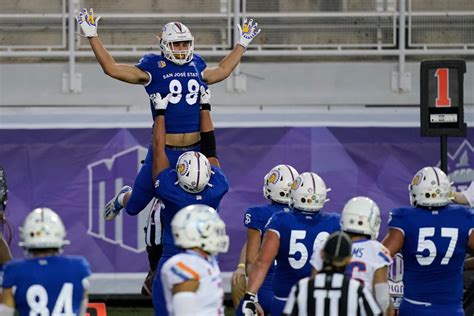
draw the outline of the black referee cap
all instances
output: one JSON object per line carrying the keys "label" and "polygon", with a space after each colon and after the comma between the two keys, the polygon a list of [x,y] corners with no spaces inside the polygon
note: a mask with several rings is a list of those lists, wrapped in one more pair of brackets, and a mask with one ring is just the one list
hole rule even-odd
{"label": "black referee cap", "polygon": [[346,233],[340,231],[331,234],[328,238],[325,245],[323,249],[324,255],[325,253],[324,259],[325,263],[331,265],[336,265],[348,257],[352,256],[351,246],[352,248],[352,242],[350,238]]}

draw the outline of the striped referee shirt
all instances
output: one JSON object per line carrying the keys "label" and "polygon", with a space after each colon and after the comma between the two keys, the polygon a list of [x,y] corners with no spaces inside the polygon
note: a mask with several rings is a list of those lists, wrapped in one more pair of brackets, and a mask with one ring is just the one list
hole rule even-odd
{"label": "striped referee shirt", "polygon": [[382,312],[376,301],[369,290],[358,281],[350,278],[341,273],[321,272],[314,277],[303,279],[293,286],[284,309],[284,315],[317,316],[345,316],[382,315]]}

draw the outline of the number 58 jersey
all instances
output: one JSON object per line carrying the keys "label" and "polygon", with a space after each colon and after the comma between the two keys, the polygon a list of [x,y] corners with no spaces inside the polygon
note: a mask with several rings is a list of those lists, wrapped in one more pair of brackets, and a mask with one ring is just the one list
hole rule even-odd
{"label": "number 58 jersey", "polygon": [[4,270],[4,277],[3,288],[15,288],[14,293],[15,304],[20,316],[39,315],[79,315],[84,294],[89,285],[88,278],[91,272],[89,266],[85,258],[78,256],[48,256],[18,260],[14,260],[6,264]]}
{"label": "number 58 jersey", "polygon": [[340,229],[340,214],[323,212],[313,213],[304,213],[293,210],[288,212],[281,211],[276,213],[272,216],[267,224],[266,229],[277,234],[280,240],[280,244],[276,258],[277,264],[276,268],[274,272],[272,285],[275,297],[284,299],[288,296],[292,286],[300,279],[310,276],[311,272],[311,266],[309,262],[313,251],[314,246],[319,240]]}
{"label": "number 58 jersey", "polygon": [[403,207],[393,210],[390,214],[388,225],[391,228],[400,230],[404,235],[404,242],[401,251],[404,262],[404,271],[403,278],[405,299],[426,303],[447,304],[462,304],[463,286],[463,266],[468,244],[468,238],[474,226],[474,216],[469,208],[458,205],[446,205],[448,206],[431,210],[424,208]]}

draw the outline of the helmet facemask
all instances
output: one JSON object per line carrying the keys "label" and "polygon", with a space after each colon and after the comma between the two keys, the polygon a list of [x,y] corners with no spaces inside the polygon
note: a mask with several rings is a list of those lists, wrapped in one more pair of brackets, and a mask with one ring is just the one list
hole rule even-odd
{"label": "helmet facemask", "polygon": [[[160,42],[159,46],[165,58],[178,65],[183,65],[191,61],[193,57],[194,45],[194,38],[188,28],[183,24],[179,22],[172,22],[165,25],[159,38]],[[186,49],[180,48],[176,46],[185,46],[177,43],[187,43]]]}

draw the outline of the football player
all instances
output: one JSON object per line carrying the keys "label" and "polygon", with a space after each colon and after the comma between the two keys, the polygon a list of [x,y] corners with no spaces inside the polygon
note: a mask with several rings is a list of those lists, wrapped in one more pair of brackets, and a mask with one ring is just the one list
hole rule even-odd
{"label": "football player", "polygon": [[[381,243],[376,240],[378,236],[381,222],[379,208],[373,200],[367,197],[360,196],[353,198],[347,202],[343,209],[341,216],[341,230],[348,234],[352,241],[352,257],[350,262],[346,268],[346,274],[362,282],[374,295],[381,309],[386,313],[390,305],[389,289],[387,276],[388,272],[388,267],[392,262],[389,252]],[[325,242],[315,245],[311,262],[314,275],[323,268],[323,261],[321,257],[321,250]]]}
{"label": "football player", "polygon": [[316,173],[306,172],[299,175],[292,184],[289,194],[290,212],[281,211],[272,215],[266,226],[262,244],[258,255],[251,269],[248,283],[247,292],[244,297],[242,311],[244,315],[255,315],[258,301],[257,293],[264,281],[268,271],[276,258],[277,264],[273,275],[272,288],[274,293],[271,309],[271,315],[281,315],[291,288],[297,281],[311,275],[311,266],[309,262],[314,247],[314,243],[326,238],[331,233],[340,230],[340,214],[323,212],[322,209],[327,201],[327,194],[328,190],[323,180]]}
{"label": "football player", "polygon": [[[223,197],[227,192],[229,188],[227,180],[223,172],[219,167],[219,162],[215,154],[215,148],[205,152],[210,157],[206,157],[203,153],[195,151],[186,152],[179,157],[176,168],[172,168],[165,152],[166,133],[165,112],[170,96],[168,94],[165,98],[155,99],[154,103],[158,113],[154,123],[153,136],[153,176],[155,180],[156,197],[160,199],[162,206],[161,210],[163,255],[160,259],[157,270],[159,272],[163,264],[172,256],[180,252],[173,239],[171,225],[172,219],[179,210],[187,206],[198,203],[210,206],[217,210]],[[156,315],[166,315],[166,307],[164,306],[163,291],[160,277],[155,277],[152,289],[152,297]],[[207,113],[201,115],[201,130],[213,129],[212,124],[208,110]],[[202,88],[201,102],[209,102],[209,92]]]}
{"label": "football player", "polygon": [[91,273],[88,262],[82,256],[70,256],[60,255],[63,246],[69,244],[69,240],[65,240],[66,230],[60,217],[52,210],[48,208],[36,208],[26,218],[20,230],[21,241],[19,245],[25,249],[30,258],[11,261],[5,265],[2,299],[0,307],[0,316],[13,316],[15,308],[20,316],[43,315],[84,315],[88,300],[87,292],[89,285],[88,279]]}
{"label": "football player", "polygon": [[[299,174],[291,165],[277,165],[270,170],[264,178],[263,196],[271,202],[265,205],[251,207],[246,211],[244,219],[244,224],[247,228],[246,265],[246,274],[250,275],[254,263],[259,251],[265,230],[265,226],[272,215],[277,212],[282,211],[288,212],[289,194],[290,189],[293,182]],[[272,283],[273,273],[276,265],[272,265],[269,269],[267,273],[264,281],[258,292],[258,301],[265,314],[270,314],[271,305],[273,297]],[[236,315],[242,315],[241,306],[236,309]]]}
{"label": "football player", "polygon": [[165,294],[167,310],[170,315],[183,316],[200,315],[204,316],[211,315],[224,315],[224,292],[219,268],[215,255],[227,252],[229,244],[229,238],[225,230],[225,224],[214,209],[205,205],[197,204],[185,207],[176,214],[171,223],[172,234],[174,238],[175,246],[185,249],[185,252],[172,256],[163,266],[161,272],[161,278]]}
{"label": "football player", "polygon": [[403,256],[404,266],[403,280],[404,286],[404,297],[400,307],[400,315],[464,315],[462,303],[463,295],[463,263],[467,250],[474,250],[474,235],[471,231],[474,227],[474,216],[469,208],[459,205],[451,205],[451,184],[446,174],[437,167],[425,167],[416,173],[409,186],[410,199],[411,207],[402,207],[392,210],[389,219],[389,231],[383,242],[392,255],[401,252]]}
{"label": "football player", "polygon": [[[97,59],[105,73],[113,78],[129,83],[143,85],[149,97],[153,121],[157,115],[153,100],[157,98],[165,98],[169,93],[173,94],[168,98],[171,105],[166,111],[166,152],[171,165],[175,165],[179,156],[186,151],[199,151],[198,145],[204,146],[215,141],[214,131],[200,132],[200,110],[202,106],[199,101],[200,88],[219,82],[227,78],[239,63],[247,47],[260,31],[257,24],[252,20],[245,19],[242,26],[238,25],[241,35],[239,41],[232,51],[215,67],[208,67],[202,57],[194,52],[194,38],[188,27],[179,22],[171,22],[164,25],[158,38],[160,54],[146,54],[136,65],[118,64],[105,48],[98,36],[97,32],[99,17],[95,17],[92,9],[88,12],[85,8],[77,18],[85,37],[87,37]],[[154,196],[154,189],[152,179],[152,150],[150,146],[143,165],[135,181],[134,187],[124,186],[106,206],[106,217],[111,216],[111,210],[117,214],[124,206],[128,214],[136,215],[147,206]],[[210,110],[209,106],[203,110]]]}

